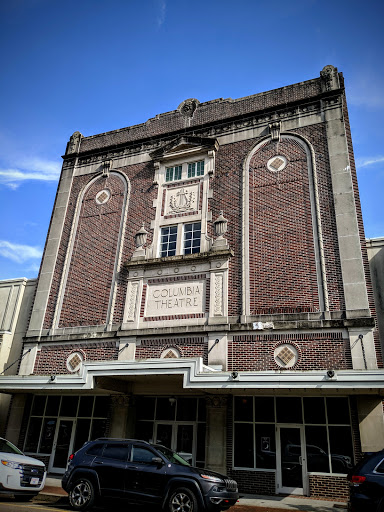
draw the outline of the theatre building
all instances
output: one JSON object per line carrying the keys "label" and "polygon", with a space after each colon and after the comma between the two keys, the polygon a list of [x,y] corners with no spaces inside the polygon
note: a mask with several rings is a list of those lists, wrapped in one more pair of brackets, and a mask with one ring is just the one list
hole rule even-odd
{"label": "theatre building", "polygon": [[226,473],[238,481],[241,493],[310,495],[314,497],[345,498],[348,492],[346,473],[363,452],[384,448],[383,408],[384,374],[358,191],[343,77],[333,66],[326,66],[317,78],[239,99],[185,100],[176,108],[137,125],[87,137],[76,131],[67,143],[58,189],[17,375],[1,376],[0,391],[12,395],[5,435],[28,453],[45,461],[51,473],[63,474],[68,456],[86,441],[100,436],[131,437],[157,441],[183,453],[193,464]]}

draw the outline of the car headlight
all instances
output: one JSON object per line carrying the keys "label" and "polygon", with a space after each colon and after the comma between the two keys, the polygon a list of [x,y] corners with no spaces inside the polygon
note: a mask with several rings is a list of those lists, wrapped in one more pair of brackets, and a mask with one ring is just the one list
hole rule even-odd
{"label": "car headlight", "polygon": [[13,469],[21,469],[21,467],[19,463],[12,461],[10,461],[2,459],[1,462],[3,465],[9,467]]}
{"label": "car headlight", "polygon": [[212,476],[214,475],[201,474],[201,477],[209,481],[216,483],[224,483],[223,480],[218,477]]}

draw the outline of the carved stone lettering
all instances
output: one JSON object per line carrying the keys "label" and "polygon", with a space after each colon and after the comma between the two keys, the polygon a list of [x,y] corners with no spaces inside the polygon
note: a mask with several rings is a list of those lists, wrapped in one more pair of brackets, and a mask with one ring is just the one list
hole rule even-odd
{"label": "carved stone lettering", "polygon": [[196,313],[200,313],[204,312],[205,304],[205,281],[184,281],[173,283],[152,284],[148,286],[147,295],[147,300],[145,316],[162,316],[186,314]]}

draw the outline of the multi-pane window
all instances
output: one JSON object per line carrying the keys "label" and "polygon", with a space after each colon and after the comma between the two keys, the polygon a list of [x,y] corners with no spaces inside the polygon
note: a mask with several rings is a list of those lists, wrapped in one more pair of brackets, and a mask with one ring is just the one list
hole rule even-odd
{"label": "multi-pane window", "polygon": [[201,467],[205,466],[206,409],[205,398],[183,397],[179,397],[171,400],[167,397],[137,397],[136,406],[136,431],[135,435],[137,439],[142,439],[151,442],[155,441],[180,453],[190,452],[192,442],[194,455],[194,465]]}
{"label": "multi-pane window", "polygon": [[166,168],[166,182],[181,180],[182,174],[182,167],[183,166],[179,165],[178,166],[170,167]]}
{"label": "multi-pane window", "polygon": [[86,441],[104,436],[107,424],[107,417],[109,406],[109,397],[105,396],[58,396],[54,395],[50,396],[36,395],[33,400],[24,448],[25,452],[45,454],[50,454],[53,449],[53,444],[56,428],[61,417],[66,417],[77,418],[73,450],[75,451],[81,447]]}
{"label": "multi-pane window", "polygon": [[172,256],[176,255],[177,231],[177,226],[168,226],[161,229],[160,252],[160,257]]}
{"label": "multi-pane window", "polygon": [[188,178],[194,177],[196,176],[200,176],[204,175],[204,160],[196,162],[190,163],[188,165]]}
{"label": "multi-pane window", "polygon": [[200,253],[201,231],[201,223],[194,223],[192,224],[186,224],[184,227],[184,254]]}
{"label": "multi-pane window", "polygon": [[[234,398],[234,467],[245,468],[276,469],[276,441],[275,432],[278,425],[285,425],[289,424],[302,425],[304,429],[307,458],[307,472],[336,473],[347,473],[353,464],[353,447],[348,398],[344,397],[262,397],[240,396]],[[288,448],[295,449],[296,445],[292,444]]]}

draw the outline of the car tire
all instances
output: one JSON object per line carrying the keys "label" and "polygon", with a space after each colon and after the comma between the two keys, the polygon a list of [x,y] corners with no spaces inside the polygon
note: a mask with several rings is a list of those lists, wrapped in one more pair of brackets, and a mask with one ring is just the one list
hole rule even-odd
{"label": "car tire", "polygon": [[70,490],[68,495],[71,508],[82,511],[91,508],[94,503],[95,499],[95,489],[93,483],[89,480],[85,478],[82,478],[75,481]]}
{"label": "car tire", "polygon": [[167,504],[167,508],[169,512],[198,512],[197,504],[197,500],[195,495],[189,488],[180,487],[172,491],[169,497]]}
{"label": "car tire", "polygon": [[27,494],[29,495],[14,495],[14,497],[15,501],[22,502],[26,502],[31,500],[35,495],[31,495]]}

